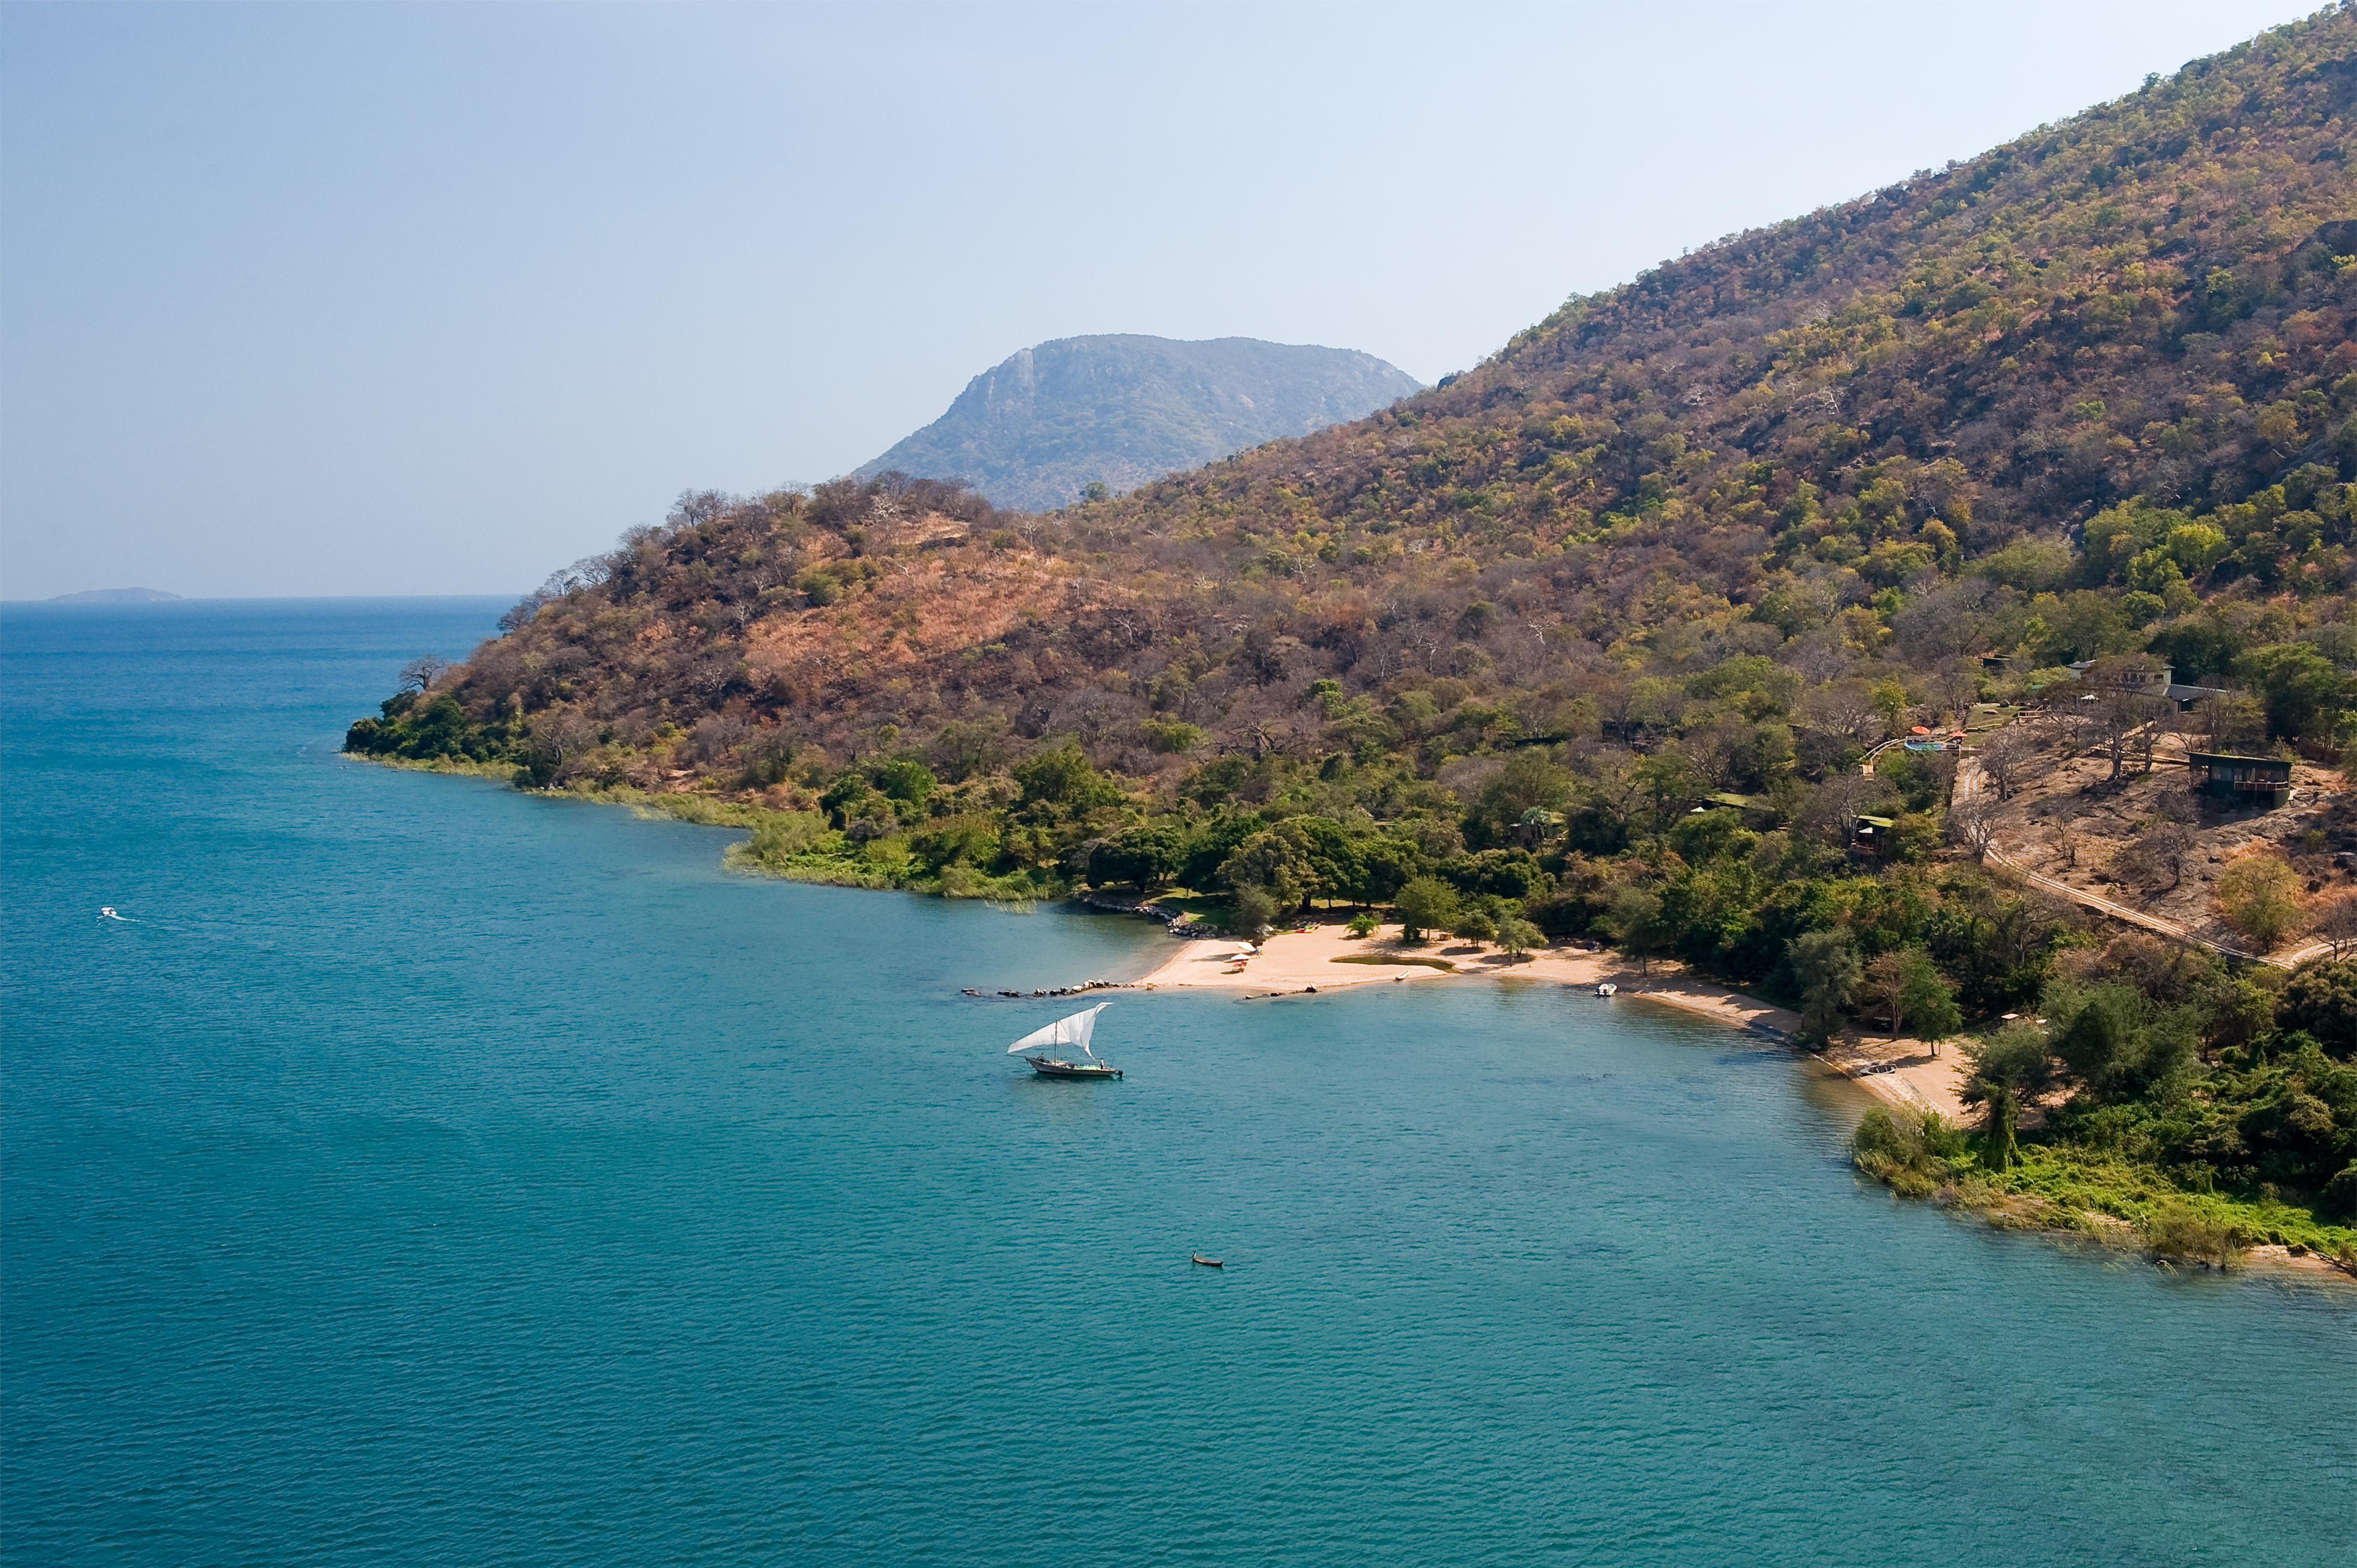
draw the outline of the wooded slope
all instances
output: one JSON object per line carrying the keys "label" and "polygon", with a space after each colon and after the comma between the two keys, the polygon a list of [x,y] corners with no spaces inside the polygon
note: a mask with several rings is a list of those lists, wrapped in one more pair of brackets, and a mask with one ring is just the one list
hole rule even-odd
{"label": "wooded slope", "polygon": [[[1315,747],[1329,722],[1315,680],[1384,702],[1422,688],[1469,751],[1506,732],[1557,733],[1572,699],[1674,730],[1676,701],[1638,689],[1647,674],[1684,680],[1736,654],[1763,655],[1809,685],[1970,651],[2020,652],[2036,666],[2136,647],[2249,643],[2343,619],[2349,522],[2341,482],[2357,470],[2350,113],[2357,99],[2357,19],[2339,10],[2276,32],[1975,159],[1678,260],[1607,295],[1575,300],[1471,372],[1368,419],[1263,447],[1122,498],[1019,521],[881,481],[742,501],[695,497],[473,660],[449,689],[475,722],[571,711],[641,752],[660,727],[724,714],[846,756],[892,725],[905,746],[954,721],[1078,737],[1100,762],[1135,774],[1172,766],[1152,726],[1191,723],[1226,746]],[[2219,528],[2226,544],[2128,582],[2127,565],[2182,519],[2158,516],[2094,559],[2077,549],[2082,525],[2105,508],[2179,512]]]}
{"label": "wooded slope", "polygon": [[[1989,1112],[1975,1171],[2014,1182],[2013,1109],[2061,1084],[2050,1174],[2126,1160],[2117,1192],[2144,1194],[2147,1165],[2199,1195],[2233,1189],[2266,1234],[2287,1193],[2357,1216],[2357,964],[2247,975],[2133,934],[2099,943],[2072,913],[1980,869],[1974,807],[1952,800],[1952,751],[1866,750],[1892,731],[1975,722],[1990,775],[2106,751],[2111,792],[2155,698],[2064,703],[2070,660],[2153,656],[2228,693],[2195,714],[2206,747],[2337,756],[2357,727],[2351,500],[2357,472],[2357,195],[2347,163],[2357,91],[2357,16],[2330,11],[1976,159],[1702,252],[1559,311],[1469,373],[1372,416],[1046,516],[1006,513],[951,485],[889,475],[748,499],[702,493],[516,607],[508,632],[352,726],[348,746],[366,755],[499,763],[525,784],[667,790],[681,811],[751,829],[739,859],[813,880],[1023,898],[1092,882],[1191,886],[1247,929],[1316,898],[1390,905],[1404,923],[1522,940],[1596,932],[1791,999],[1822,1036],[1888,983],[1918,990],[1947,1021],[1987,1024],[1974,1082]],[[2302,802],[2299,821],[2215,888],[2220,916],[2269,941],[2349,904],[2332,851],[2357,851],[2346,814]],[[2118,875],[2184,875],[2191,800],[2182,790],[2122,819]],[[1983,699],[2031,702],[2092,720],[1987,731]],[[1886,1155],[1928,1185],[1931,1146]],[[2034,1009],[2053,1032],[1996,1021]]]}

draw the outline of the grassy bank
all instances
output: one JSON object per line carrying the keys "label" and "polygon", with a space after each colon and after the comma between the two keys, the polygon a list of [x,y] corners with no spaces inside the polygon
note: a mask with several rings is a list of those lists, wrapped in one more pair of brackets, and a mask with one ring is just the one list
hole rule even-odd
{"label": "grassy bank", "polygon": [[491,779],[503,783],[511,782],[515,770],[514,764],[503,760],[487,761],[448,755],[426,758],[412,758],[394,756],[366,757],[361,759],[385,767],[439,774]]}
{"label": "grassy bank", "polygon": [[1877,1106],[1866,1112],[1853,1139],[1857,1167],[1905,1196],[1967,1208],[2002,1228],[2076,1233],[2168,1262],[2234,1267],[2248,1248],[2269,1243],[2320,1255],[2357,1273],[2357,1228],[2327,1220],[2315,1210],[2271,1193],[2229,1194],[2204,1189],[2158,1165],[2074,1144],[2022,1144],[2005,1169],[1992,1168],[1985,1141],[1929,1112]]}

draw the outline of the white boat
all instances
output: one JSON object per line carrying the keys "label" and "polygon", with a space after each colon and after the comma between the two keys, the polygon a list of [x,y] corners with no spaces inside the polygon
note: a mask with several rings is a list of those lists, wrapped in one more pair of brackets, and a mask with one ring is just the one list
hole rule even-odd
{"label": "white boat", "polygon": [[1595,994],[1600,997],[1609,998],[1617,993],[1617,985],[1609,982],[1605,982],[1598,984],[1595,990]]}
{"label": "white boat", "polygon": [[[1014,1042],[1006,1054],[1026,1055],[1029,1064],[1040,1076],[1085,1079],[1121,1079],[1122,1071],[1094,1058],[1091,1043],[1097,1015],[1111,1004],[1103,1004],[1060,1019]],[[1070,1060],[1049,1054],[1058,1047],[1076,1047],[1084,1060]]]}

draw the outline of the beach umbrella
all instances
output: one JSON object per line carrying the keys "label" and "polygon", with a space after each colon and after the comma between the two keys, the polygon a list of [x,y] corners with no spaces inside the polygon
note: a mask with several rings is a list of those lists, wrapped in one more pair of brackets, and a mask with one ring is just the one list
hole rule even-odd
{"label": "beach umbrella", "polygon": [[1912,733],[1918,735],[1927,735],[1931,733],[1928,726],[1919,725],[1912,726]]}

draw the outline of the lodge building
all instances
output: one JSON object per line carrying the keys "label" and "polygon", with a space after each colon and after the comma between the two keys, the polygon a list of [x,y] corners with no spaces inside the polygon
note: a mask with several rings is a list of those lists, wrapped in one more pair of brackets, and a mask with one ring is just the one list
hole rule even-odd
{"label": "lodge building", "polygon": [[2188,757],[2193,787],[2205,797],[2231,806],[2272,809],[2287,804],[2291,789],[2292,763],[2280,758],[2194,752]]}

